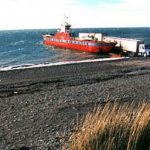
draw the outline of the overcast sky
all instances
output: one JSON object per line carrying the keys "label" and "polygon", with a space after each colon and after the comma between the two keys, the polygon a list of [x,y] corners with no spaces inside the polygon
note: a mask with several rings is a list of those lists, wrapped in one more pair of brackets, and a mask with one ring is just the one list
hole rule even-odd
{"label": "overcast sky", "polygon": [[88,27],[150,27],[150,22],[149,18],[150,14],[150,0],[0,0],[0,30],[13,29],[31,29],[58,28],[62,22],[64,14],[68,15],[70,19],[73,28]]}

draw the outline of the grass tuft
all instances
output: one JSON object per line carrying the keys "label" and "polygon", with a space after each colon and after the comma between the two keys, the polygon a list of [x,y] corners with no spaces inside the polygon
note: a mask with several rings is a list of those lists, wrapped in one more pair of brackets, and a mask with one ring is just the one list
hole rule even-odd
{"label": "grass tuft", "polygon": [[101,107],[99,107],[93,111],[93,112],[86,115],[82,124],[78,131],[72,134],[70,138],[69,150],[149,150],[150,148],[150,103],[148,102],[141,102],[137,104],[129,102],[123,103],[116,102],[112,103],[113,102],[108,102],[105,106]]}

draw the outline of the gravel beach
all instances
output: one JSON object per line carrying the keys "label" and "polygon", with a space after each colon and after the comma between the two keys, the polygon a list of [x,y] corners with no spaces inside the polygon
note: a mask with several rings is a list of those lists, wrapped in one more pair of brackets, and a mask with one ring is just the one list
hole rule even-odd
{"label": "gravel beach", "polygon": [[67,141],[72,132],[76,130],[75,126],[87,113],[91,111],[97,106],[107,102],[116,100],[124,102],[125,101],[135,101],[150,100],[150,58],[133,58],[131,59],[116,61],[75,64],[27,69],[7,71],[1,71],[0,74],[0,150],[17,150],[21,149],[32,150],[57,150],[61,149],[63,144]]}

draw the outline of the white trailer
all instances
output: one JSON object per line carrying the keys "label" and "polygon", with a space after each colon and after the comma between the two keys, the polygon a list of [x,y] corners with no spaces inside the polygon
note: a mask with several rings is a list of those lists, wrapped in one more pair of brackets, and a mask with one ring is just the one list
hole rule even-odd
{"label": "white trailer", "polygon": [[124,52],[125,52],[139,56],[143,56],[145,57],[150,56],[150,49],[146,47],[143,41],[134,39],[123,38],[115,37],[109,37],[105,36],[104,38],[103,36],[103,40],[107,42],[115,42],[117,43],[116,46],[117,47],[121,48],[123,51]]}

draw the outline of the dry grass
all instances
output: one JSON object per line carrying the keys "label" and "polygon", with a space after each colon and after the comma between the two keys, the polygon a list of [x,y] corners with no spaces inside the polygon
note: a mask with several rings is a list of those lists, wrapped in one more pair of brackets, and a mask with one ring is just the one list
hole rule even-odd
{"label": "dry grass", "polygon": [[101,107],[98,108],[93,111],[93,113],[88,113],[85,118],[79,130],[73,134],[70,138],[69,150],[150,150],[150,103],[146,102],[141,102],[137,104],[133,103],[124,103],[124,104],[117,102],[113,102],[115,103],[108,102],[105,106]]}

